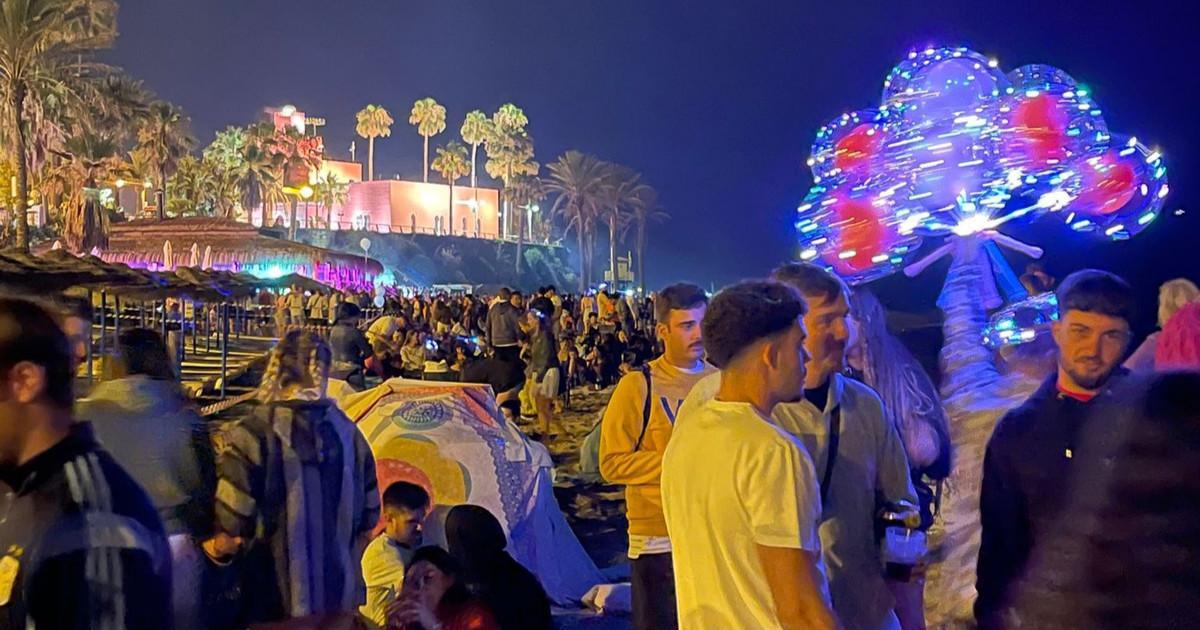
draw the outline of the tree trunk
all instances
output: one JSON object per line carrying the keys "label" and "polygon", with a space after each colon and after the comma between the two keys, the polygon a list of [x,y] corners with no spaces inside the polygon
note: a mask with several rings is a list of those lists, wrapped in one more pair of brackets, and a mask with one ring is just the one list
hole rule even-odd
{"label": "tree trunk", "polygon": [[517,213],[517,241],[515,266],[518,279],[521,270],[522,254],[522,247],[524,239],[525,220],[525,212],[523,208],[516,207],[514,203],[509,207],[514,207]]}
{"label": "tree trunk", "polygon": [[644,255],[646,242],[645,241],[645,222],[639,222],[637,236],[637,269],[639,286],[644,296],[645,292]]}
{"label": "tree trunk", "polygon": [[370,136],[368,139],[368,175],[367,180],[372,181],[374,177],[373,158],[374,136]]}
{"label": "tree trunk", "polygon": [[288,233],[288,238],[293,241],[296,239],[297,221],[297,211],[298,201],[297,197],[293,195],[291,198],[289,203],[290,207],[290,217]]}
{"label": "tree trunk", "polygon": [[619,283],[617,264],[616,213],[610,214],[609,221],[610,241],[609,246],[610,252],[610,269],[612,286],[617,287]]}
{"label": "tree trunk", "polygon": [[426,183],[428,182],[428,173],[429,169],[428,162],[428,156],[429,152],[428,148],[429,140],[429,136],[423,136],[424,140],[423,172],[423,182]]}
{"label": "tree trunk", "polygon": [[448,215],[449,219],[448,234],[453,236],[454,230],[453,216],[454,198],[454,181],[448,179],[450,193],[449,196],[449,206]]}
{"label": "tree trunk", "polygon": [[577,242],[578,246],[577,253],[580,261],[579,290],[581,295],[585,292],[587,287],[586,266],[586,254],[584,251],[584,229],[582,223],[582,219],[576,227],[577,233]]}
{"label": "tree trunk", "polygon": [[24,252],[29,252],[29,227],[27,221],[28,181],[28,166],[26,161],[27,141],[21,118],[27,88],[22,84],[16,84],[10,96],[10,105],[12,112],[11,123],[15,132],[15,141],[12,154],[16,164],[17,174],[16,197],[13,201],[13,211],[16,215],[16,231],[17,247]]}
{"label": "tree trunk", "polygon": [[165,220],[166,190],[166,167],[165,162],[159,164],[159,186],[156,192],[157,214],[158,220]]}
{"label": "tree trunk", "polygon": [[[478,144],[472,144],[471,165],[471,185],[473,188],[477,188],[476,169],[476,155]],[[477,191],[476,193],[476,199],[477,197]]]}

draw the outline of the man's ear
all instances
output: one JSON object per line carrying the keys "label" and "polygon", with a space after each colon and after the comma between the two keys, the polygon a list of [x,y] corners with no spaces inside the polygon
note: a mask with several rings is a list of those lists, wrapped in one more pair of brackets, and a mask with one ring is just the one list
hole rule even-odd
{"label": "man's ear", "polygon": [[22,404],[31,404],[39,398],[46,388],[46,372],[44,367],[28,361],[21,361],[10,368],[5,386],[8,390],[8,398]]}
{"label": "man's ear", "polygon": [[761,344],[761,348],[756,354],[761,362],[767,367],[771,369],[775,369],[779,363],[779,345],[776,339],[761,340],[757,343]]}

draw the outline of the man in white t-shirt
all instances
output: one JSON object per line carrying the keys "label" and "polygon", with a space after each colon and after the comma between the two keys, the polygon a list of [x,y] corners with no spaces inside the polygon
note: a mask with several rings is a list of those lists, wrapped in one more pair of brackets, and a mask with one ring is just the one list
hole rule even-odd
{"label": "man in white t-shirt", "polygon": [[721,386],[715,398],[695,408],[686,420],[677,423],[664,455],[661,482],[665,517],[672,545],[680,629],[836,628],[837,622],[830,606],[817,529],[821,513],[815,469],[802,446],[769,418],[776,404],[795,401],[803,395],[805,353],[804,300],[794,289],[774,282],[746,282],[726,288],[712,300],[703,319],[702,332],[709,361],[721,370]]}
{"label": "man in white t-shirt", "polygon": [[358,609],[362,615],[377,627],[384,627],[386,620],[386,608],[397,598],[402,586],[406,569],[413,555],[423,541],[423,523],[429,508],[430,498],[427,492],[419,486],[406,482],[394,482],[384,491],[382,499],[382,512],[384,531],[367,546],[363,554],[361,565],[366,591],[366,603]]}

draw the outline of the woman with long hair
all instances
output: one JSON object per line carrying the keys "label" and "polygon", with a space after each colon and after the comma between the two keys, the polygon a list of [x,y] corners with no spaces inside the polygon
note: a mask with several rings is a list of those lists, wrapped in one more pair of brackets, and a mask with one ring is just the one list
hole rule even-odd
{"label": "woman with long hair", "polygon": [[325,394],[331,359],[331,349],[316,333],[302,330],[290,330],[273,350],[258,392],[259,407],[225,431],[219,460],[216,509],[219,534],[206,546],[212,556],[242,553],[242,623],[280,620],[316,614],[353,610],[359,597],[359,562],[368,537],[379,518],[380,502],[373,458],[365,438]]}
{"label": "woman with long hair", "polygon": [[504,530],[495,516],[485,508],[475,505],[460,505],[452,508],[447,515],[445,526],[446,540],[449,552],[463,566],[462,577],[470,592],[486,604],[503,630],[549,630],[553,626],[549,599],[536,576],[514,559],[506,550],[508,542]]}
{"label": "woman with long hair", "polygon": [[446,551],[436,546],[428,546],[417,550],[406,570],[401,592],[397,600],[388,606],[387,630],[501,630],[487,605],[471,595],[463,579],[461,565]]}

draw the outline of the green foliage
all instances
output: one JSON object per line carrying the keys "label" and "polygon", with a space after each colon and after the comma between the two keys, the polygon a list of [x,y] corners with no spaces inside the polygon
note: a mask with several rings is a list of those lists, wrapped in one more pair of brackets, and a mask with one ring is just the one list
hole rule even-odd
{"label": "green foliage", "polygon": [[459,179],[469,174],[470,168],[468,163],[466,147],[457,141],[451,141],[444,146],[437,148],[437,156],[432,163],[432,168],[440,174],[448,183],[453,184]]}
{"label": "green foliage", "polygon": [[416,126],[419,134],[427,138],[441,133],[446,128],[446,112],[445,107],[439,104],[433,98],[427,97],[415,102],[409,117],[409,123]]}

